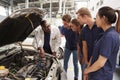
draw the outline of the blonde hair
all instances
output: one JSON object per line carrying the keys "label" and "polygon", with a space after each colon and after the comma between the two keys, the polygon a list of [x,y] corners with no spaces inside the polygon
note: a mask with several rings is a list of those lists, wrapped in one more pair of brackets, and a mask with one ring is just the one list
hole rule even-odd
{"label": "blonde hair", "polygon": [[88,9],[88,8],[83,7],[79,9],[76,13],[76,14],[80,14],[82,16],[86,15],[90,17],[91,17],[91,13],[90,12]]}

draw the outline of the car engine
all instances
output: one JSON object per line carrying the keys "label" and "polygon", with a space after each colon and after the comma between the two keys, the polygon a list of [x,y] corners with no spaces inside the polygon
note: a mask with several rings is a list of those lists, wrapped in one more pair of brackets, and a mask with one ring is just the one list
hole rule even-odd
{"label": "car engine", "polygon": [[61,80],[60,77],[60,73],[62,73],[61,66],[60,62],[54,57],[52,55],[46,54],[46,57],[44,58],[40,58],[39,53],[33,50],[29,50],[22,48],[22,46],[21,45],[11,44],[6,46],[0,47],[0,66],[1,64],[0,69],[0,80]]}

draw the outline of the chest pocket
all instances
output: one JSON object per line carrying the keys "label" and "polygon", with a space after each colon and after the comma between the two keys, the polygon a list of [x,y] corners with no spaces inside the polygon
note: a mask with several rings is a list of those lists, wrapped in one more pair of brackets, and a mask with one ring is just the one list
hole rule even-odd
{"label": "chest pocket", "polygon": [[55,30],[54,32],[53,30],[51,33],[51,40],[53,41],[57,39],[56,34]]}
{"label": "chest pocket", "polygon": [[55,35],[54,37],[53,35],[52,40],[56,40],[57,39]]}

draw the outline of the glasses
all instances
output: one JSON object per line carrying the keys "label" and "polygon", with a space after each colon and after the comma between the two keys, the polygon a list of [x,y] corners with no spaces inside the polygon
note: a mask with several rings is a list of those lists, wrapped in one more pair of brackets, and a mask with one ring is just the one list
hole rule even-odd
{"label": "glasses", "polygon": [[46,25],[46,28],[49,28],[50,26],[50,24]]}
{"label": "glasses", "polygon": [[50,26],[50,24],[46,24],[42,27],[45,28],[49,28]]}

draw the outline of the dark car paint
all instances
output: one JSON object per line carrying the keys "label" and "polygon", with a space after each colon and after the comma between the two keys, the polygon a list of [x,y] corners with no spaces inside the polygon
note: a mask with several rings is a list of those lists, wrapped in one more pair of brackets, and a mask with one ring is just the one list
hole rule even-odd
{"label": "dark car paint", "polygon": [[35,8],[27,8],[29,9],[25,9],[17,11],[3,20],[0,24],[0,46],[7,45],[5,44],[10,44],[14,42],[23,41],[38,25],[40,25],[40,23],[42,20],[45,14],[46,13],[42,10]]}

